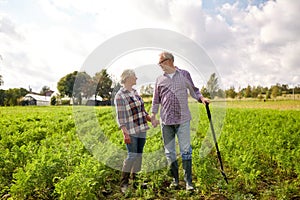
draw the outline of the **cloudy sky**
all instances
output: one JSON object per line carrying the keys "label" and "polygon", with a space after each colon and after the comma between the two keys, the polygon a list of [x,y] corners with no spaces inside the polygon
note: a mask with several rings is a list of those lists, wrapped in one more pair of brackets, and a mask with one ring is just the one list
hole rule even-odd
{"label": "cloudy sky", "polygon": [[[0,72],[4,81],[4,85],[0,86],[1,89],[16,88],[22,87],[27,89],[30,87],[38,93],[44,85],[48,86],[55,91],[57,83],[61,77],[76,70],[80,71],[85,60],[97,47],[115,36],[130,31],[145,28],[166,29],[183,35],[194,41],[201,46],[214,63],[221,82],[225,88],[233,87],[245,87],[249,84],[254,85],[269,86],[277,83],[286,84],[292,86],[300,84],[300,0],[238,0],[108,0],[0,0]],[[157,63],[157,53],[150,59],[142,65]],[[130,59],[131,65],[138,66],[138,59],[135,55],[135,59]]]}

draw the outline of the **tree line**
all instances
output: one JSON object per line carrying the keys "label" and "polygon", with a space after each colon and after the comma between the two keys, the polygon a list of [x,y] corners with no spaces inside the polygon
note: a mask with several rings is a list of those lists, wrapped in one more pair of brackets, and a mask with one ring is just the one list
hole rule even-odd
{"label": "tree line", "polygon": [[217,97],[222,98],[242,99],[243,98],[256,98],[261,100],[263,99],[267,100],[268,99],[275,99],[279,96],[283,96],[295,94],[300,94],[300,87],[298,86],[292,88],[287,84],[282,84],[278,83],[274,85],[273,84],[270,88],[261,86],[252,86],[248,85],[248,86],[244,88],[240,88],[236,89],[233,85],[229,89],[223,90],[219,88],[218,79],[215,73],[213,73],[205,86],[202,87],[201,92],[204,96],[213,99]]}
{"label": "tree line", "polygon": [[98,72],[92,77],[85,72],[81,72],[75,71],[61,78],[57,84],[57,88],[60,94],[60,97],[66,96],[72,99],[74,104],[82,105],[82,98],[86,98],[94,97],[94,101],[97,102],[97,96],[103,100],[101,101],[111,102],[113,90],[117,90],[122,86],[117,82],[112,80],[111,76],[108,74],[106,69],[104,69]]}
{"label": "tree line", "polygon": [[[93,97],[95,102],[98,102],[97,97],[101,97],[102,101],[111,102],[113,95],[121,86],[119,82],[113,80],[111,76],[108,74],[106,69],[104,69],[99,72],[95,73],[93,77],[85,72],[81,72],[75,71],[64,76],[57,82],[57,88],[59,95],[52,97],[51,102],[52,105],[56,105],[62,97],[67,97],[72,99],[74,104],[81,105],[84,98],[87,99]],[[215,73],[213,73],[208,80],[206,85],[201,88],[201,93],[206,97],[210,99],[221,98],[225,98],[240,99],[245,98],[268,99],[276,99],[276,97],[281,96],[295,94],[300,94],[300,87],[298,86],[292,88],[287,84],[276,84],[271,86],[270,88],[261,86],[248,86],[244,88],[239,88],[236,90],[233,85],[229,89],[223,90],[219,87],[219,81]],[[0,89],[0,106],[9,106],[22,105],[22,98],[31,91],[24,88],[10,88],[12,89],[4,90]],[[140,94],[145,97],[151,97],[154,89],[152,84],[141,86]],[[51,88],[47,86],[43,86],[39,94],[44,95]],[[3,78],[0,74],[0,86],[4,84]]]}
{"label": "tree line", "polygon": [[[72,99],[77,104],[81,104],[82,98],[87,98],[93,96],[95,97],[100,96],[103,100],[110,101],[112,93],[114,88],[120,88],[120,84],[113,82],[110,76],[105,69],[97,73],[92,77],[85,72],[81,72],[75,71],[66,75],[59,80],[57,84],[57,89],[60,95],[54,96],[51,100],[51,104],[56,104],[58,100],[64,97],[68,97]],[[0,106],[9,106],[22,105],[22,100],[25,95],[29,93],[32,93],[31,89],[28,90],[24,88],[13,88],[6,90],[0,89]],[[43,86],[40,92],[33,94],[46,95],[44,94],[51,89],[47,86]],[[3,78],[0,74],[0,86],[4,84]]]}

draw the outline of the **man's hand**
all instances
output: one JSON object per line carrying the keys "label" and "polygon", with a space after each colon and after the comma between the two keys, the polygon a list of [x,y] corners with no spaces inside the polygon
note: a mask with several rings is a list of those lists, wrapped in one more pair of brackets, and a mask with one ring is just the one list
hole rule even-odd
{"label": "man's hand", "polygon": [[198,101],[199,103],[203,103],[205,105],[210,103],[208,99],[207,99],[202,96],[201,96],[199,100]]}
{"label": "man's hand", "polygon": [[154,121],[153,119],[152,125],[154,128],[158,126],[160,123],[160,121],[156,119]]}
{"label": "man's hand", "polygon": [[154,128],[158,126],[156,125],[159,125],[160,121],[159,123],[159,120],[156,119],[156,115],[153,113],[151,117],[151,121],[152,125]]}

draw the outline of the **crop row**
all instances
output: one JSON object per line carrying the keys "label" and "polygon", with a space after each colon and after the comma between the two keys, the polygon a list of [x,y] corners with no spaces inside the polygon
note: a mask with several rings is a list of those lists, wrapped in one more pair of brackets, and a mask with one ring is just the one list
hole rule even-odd
{"label": "crop row", "polygon": [[[107,107],[2,107],[0,115],[0,195],[3,199],[10,197],[14,199],[100,199],[104,198],[115,199],[121,199],[125,197],[149,199],[162,198],[181,198],[186,197],[207,199],[214,196],[230,199],[295,199],[300,198],[300,162],[300,153],[299,130],[300,112],[293,110],[285,110],[225,108],[221,106],[210,106],[226,173],[230,183],[226,184],[219,170],[219,165],[204,108],[198,104],[190,104],[193,118],[191,125],[193,154],[193,181],[197,189],[193,194],[182,190],[169,190],[167,187],[170,181],[167,170],[159,128],[152,128],[148,133],[140,181],[147,184],[147,188],[143,188],[143,183],[136,189],[132,189],[124,196],[120,193],[118,185],[122,163],[126,153],[122,137],[115,121],[114,108]],[[181,181],[183,175],[180,170]]]}

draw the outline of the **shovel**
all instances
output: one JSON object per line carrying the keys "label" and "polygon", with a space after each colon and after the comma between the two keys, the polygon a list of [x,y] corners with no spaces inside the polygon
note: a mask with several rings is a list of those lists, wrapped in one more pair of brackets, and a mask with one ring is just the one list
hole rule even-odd
{"label": "shovel", "polygon": [[211,117],[211,115],[209,107],[209,103],[207,103],[205,104],[207,115],[209,120],[212,133],[214,142],[215,144],[217,154],[220,165],[221,171],[222,176],[223,174],[224,179],[228,185],[228,180],[223,168],[223,166],[220,152],[219,150],[217,141],[213,125]]}

